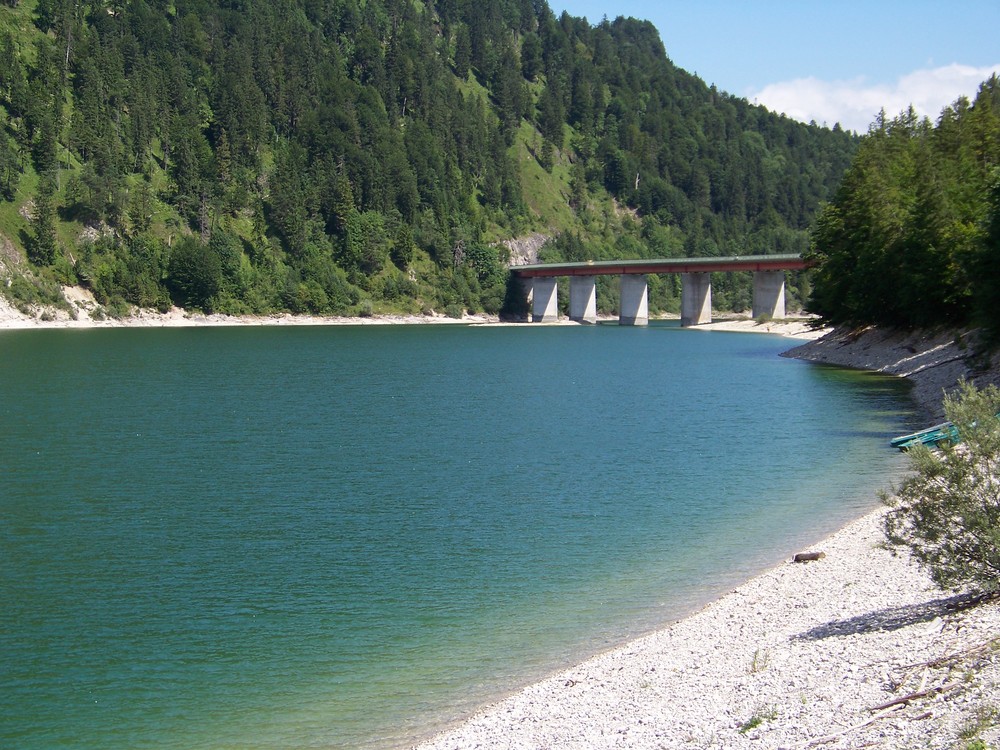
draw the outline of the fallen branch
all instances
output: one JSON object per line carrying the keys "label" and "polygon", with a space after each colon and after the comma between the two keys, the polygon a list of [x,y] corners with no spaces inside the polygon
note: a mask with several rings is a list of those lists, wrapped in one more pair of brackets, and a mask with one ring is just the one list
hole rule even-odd
{"label": "fallen branch", "polygon": [[1000,637],[953,654],[937,657],[928,661],[915,664],[906,665],[900,668],[906,670],[922,667],[927,667],[936,668],[952,664],[968,657],[975,656],[985,653],[1000,647]]}
{"label": "fallen branch", "polygon": [[[896,706],[891,708],[873,716],[861,723],[846,728],[840,731],[811,740],[804,744],[799,745],[794,747],[802,749],[813,747],[834,741],[849,733],[863,728],[882,719],[887,718],[898,713]],[[788,748],[779,748],[779,750],[792,750]]]}
{"label": "fallen branch", "polygon": [[960,686],[956,683],[948,683],[942,685],[908,694],[894,700],[868,709],[871,711],[879,711],[915,700],[937,694],[944,693]]}

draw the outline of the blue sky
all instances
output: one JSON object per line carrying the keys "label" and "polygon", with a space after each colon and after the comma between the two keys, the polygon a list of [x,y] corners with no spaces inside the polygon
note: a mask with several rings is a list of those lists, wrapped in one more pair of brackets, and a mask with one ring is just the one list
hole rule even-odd
{"label": "blue sky", "polygon": [[841,125],[864,133],[881,107],[892,117],[912,103],[919,112],[936,120],[942,108],[962,95],[971,97],[992,71],[1000,72],[1000,0],[840,0],[834,3],[811,0],[761,0],[757,2],[726,0],[549,0],[554,12],[587,17],[592,24],[621,15],[651,20],[659,31],[669,57],[676,65],[729,92],[802,120]]}

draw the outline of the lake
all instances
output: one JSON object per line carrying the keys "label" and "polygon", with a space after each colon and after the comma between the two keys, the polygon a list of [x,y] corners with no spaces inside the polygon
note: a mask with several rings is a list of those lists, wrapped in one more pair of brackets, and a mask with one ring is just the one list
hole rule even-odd
{"label": "lake", "polygon": [[896,379],[779,358],[794,342],[777,336],[683,330],[669,323],[646,326],[370,326],[0,331],[0,519],[0,747],[16,749],[399,747],[465,715],[482,702],[685,614],[878,505],[874,492],[904,467],[887,438],[916,426],[906,384]]}

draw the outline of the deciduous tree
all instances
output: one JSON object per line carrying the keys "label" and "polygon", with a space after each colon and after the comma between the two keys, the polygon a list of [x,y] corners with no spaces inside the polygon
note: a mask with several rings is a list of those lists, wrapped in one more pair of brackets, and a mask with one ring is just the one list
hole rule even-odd
{"label": "deciduous tree", "polygon": [[968,589],[988,593],[1000,592],[1000,418],[1000,390],[992,385],[980,391],[964,382],[957,394],[944,398],[945,413],[956,429],[960,444],[945,443],[938,451],[921,445],[910,450],[911,464],[915,473],[903,481],[887,499],[891,507],[885,518],[885,532],[890,543],[906,547],[940,587],[947,589]]}
{"label": "deciduous tree", "polygon": [[167,271],[167,284],[176,303],[184,307],[195,307],[208,310],[213,296],[219,291],[222,280],[222,269],[219,256],[214,250],[203,244],[196,238],[188,236],[180,239],[171,247]]}

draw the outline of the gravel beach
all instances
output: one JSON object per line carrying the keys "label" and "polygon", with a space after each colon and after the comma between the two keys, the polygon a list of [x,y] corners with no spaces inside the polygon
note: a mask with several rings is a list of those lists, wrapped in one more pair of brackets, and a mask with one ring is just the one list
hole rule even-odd
{"label": "gravel beach", "polygon": [[[807,563],[782,562],[685,619],[565,670],[482,709],[468,720],[418,746],[419,750],[581,748],[951,748],[975,750],[1000,744],[1000,603],[968,607],[968,600],[940,592],[903,552],[896,554],[882,547],[881,509],[849,525],[810,549],[825,555]],[[808,320],[778,321],[763,326],[749,320],[728,320],[698,328],[779,333],[808,341],[785,354],[806,360],[881,371],[901,376],[914,383],[914,396],[930,417],[939,415],[941,395],[964,377],[979,384],[1000,382],[998,361],[971,360],[969,342],[952,334],[895,334],[874,329],[817,331]],[[22,314],[0,298],[0,329],[140,326],[373,324],[456,322],[445,318],[420,316],[365,319],[292,317],[248,318],[143,312],[123,320],[91,318],[96,303],[81,290],[68,290],[76,314],[54,311],[43,317]],[[497,324],[492,320],[471,318],[463,322]]]}
{"label": "gravel beach", "polygon": [[[984,748],[1000,741],[1000,603],[969,606],[969,599],[940,592],[904,552],[884,548],[880,509],[850,524],[811,549],[825,555],[812,563],[781,562],[688,618],[552,676],[482,710],[466,722],[417,747],[421,750],[452,750],[468,748],[863,748]],[[970,369],[962,343],[951,336],[890,335],[872,329],[866,332],[835,331],[789,352],[788,356],[894,373],[915,381],[914,395],[929,414],[938,413],[941,395],[962,377],[995,383],[997,367]]]}
{"label": "gravel beach", "polygon": [[1000,661],[990,643],[1000,635],[1000,606],[989,604],[962,610],[963,599],[940,593],[905,555],[895,555],[881,546],[881,510],[854,522],[815,547],[826,556],[811,563],[785,562],[755,578],[690,617],[553,676],[487,708],[453,730],[419,746],[420,750],[450,750],[456,748],[853,748],[870,746],[887,748],[962,747],[961,738],[973,735],[981,718],[988,727],[980,736],[991,743],[1000,739],[1000,731],[984,712],[1000,701]]}

